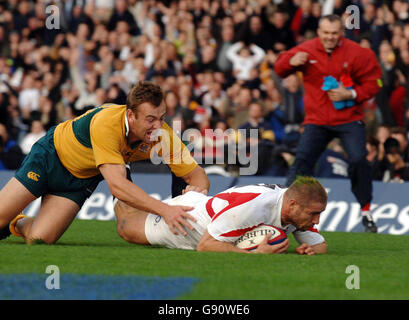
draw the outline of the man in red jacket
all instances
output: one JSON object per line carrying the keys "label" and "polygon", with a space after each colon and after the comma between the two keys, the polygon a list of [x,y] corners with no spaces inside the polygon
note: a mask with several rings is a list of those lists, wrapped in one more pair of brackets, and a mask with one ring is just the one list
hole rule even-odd
{"label": "man in red jacket", "polygon": [[372,198],[372,187],[371,168],[366,158],[366,136],[362,103],[376,94],[381,86],[381,71],[374,53],[369,49],[363,48],[354,42],[343,37],[343,23],[338,15],[328,15],[321,18],[317,32],[318,37],[303,43],[280,55],[275,64],[275,70],[278,75],[283,78],[295,72],[302,72],[305,92],[304,100],[305,116],[304,121],[305,129],[298,144],[295,162],[289,172],[287,184],[289,184],[299,175],[313,175],[315,165],[317,160],[328,144],[333,138],[337,137],[341,139],[344,149],[348,155],[349,165],[348,173],[351,180],[352,191],[360,204],[362,209],[362,220],[366,231],[377,233],[377,227],[369,211]]}

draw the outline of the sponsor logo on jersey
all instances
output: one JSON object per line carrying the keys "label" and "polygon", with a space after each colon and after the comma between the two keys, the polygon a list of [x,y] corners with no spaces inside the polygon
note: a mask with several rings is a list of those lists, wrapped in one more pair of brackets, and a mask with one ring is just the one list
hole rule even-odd
{"label": "sponsor logo on jersey", "polygon": [[35,181],[38,182],[39,180],[40,175],[32,171],[31,171],[27,173],[27,177],[30,179]]}

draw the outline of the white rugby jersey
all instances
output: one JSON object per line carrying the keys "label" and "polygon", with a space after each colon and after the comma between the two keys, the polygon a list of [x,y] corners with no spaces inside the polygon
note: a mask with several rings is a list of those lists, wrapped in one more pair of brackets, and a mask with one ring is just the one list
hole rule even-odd
{"label": "white rugby jersey", "polygon": [[[298,231],[294,225],[282,225],[281,220],[281,211],[284,193],[287,188],[277,185],[263,185],[251,185],[240,187],[234,187],[220,193],[212,197],[207,196],[194,192],[190,192],[182,196],[175,198],[169,204],[174,205],[181,204],[196,207],[189,213],[197,219],[197,223],[191,223],[201,235],[207,229],[208,233],[217,240],[227,242],[234,242],[247,231],[261,224],[268,224],[283,229],[287,234],[293,233],[295,238],[298,243],[307,243],[309,246],[324,242],[323,236],[314,228],[306,231]],[[185,203],[188,197],[190,203]]]}

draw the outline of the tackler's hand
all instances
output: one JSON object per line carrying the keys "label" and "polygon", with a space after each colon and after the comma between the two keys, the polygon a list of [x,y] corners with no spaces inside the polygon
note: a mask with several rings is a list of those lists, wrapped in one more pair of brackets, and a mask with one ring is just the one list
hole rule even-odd
{"label": "tackler's hand", "polygon": [[168,206],[168,210],[163,214],[162,214],[172,233],[176,235],[180,233],[185,236],[187,235],[185,228],[192,230],[195,228],[187,221],[190,220],[196,223],[196,219],[191,215],[188,212],[194,209],[193,207],[185,206]]}
{"label": "tackler's hand", "polygon": [[208,191],[207,189],[203,189],[197,186],[189,185],[182,191],[182,194],[184,194],[190,191],[193,191],[207,195]]}

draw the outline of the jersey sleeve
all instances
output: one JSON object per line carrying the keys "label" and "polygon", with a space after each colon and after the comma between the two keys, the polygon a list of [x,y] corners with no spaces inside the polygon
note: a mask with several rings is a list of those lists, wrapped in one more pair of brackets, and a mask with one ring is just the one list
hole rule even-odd
{"label": "jersey sleeve", "polygon": [[160,150],[159,154],[167,165],[169,166],[171,170],[176,176],[181,177],[191,172],[197,165],[197,163],[191,155],[188,149],[181,140],[176,134],[168,125],[164,124],[162,127],[161,143]]}
{"label": "jersey sleeve", "polygon": [[293,232],[294,237],[299,244],[305,243],[311,246],[325,242],[325,238],[319,233],[317,229],[313,228],[309,228],[311,229],[305,231],[297,230]]}
{"label": "jersey sleeve", "polygon": [[362,53],[356,55],[356,61],[354,65],[354,89],[357,95],[355,99],[356,103],[360,103],[376,95],[379,91],[382,85],[381,83],[382,75],[382,70],[379,65],[375,53],[371,49],[367,49],[361,48]]}
{"label": "jersey sleeve", "polygon": [[284,78],[295,72],[300,71],[302,70],[303,66],[295,67],[291,66],[290,63],[290,59],[297,53],[304,50],[299,46],[296,46],[287,51],[280,53],[274,65],[274,70],[279,77]]}
{"label": "jersey sleeve", "polygon": [[93,118],[90,125],[90,132],[91,142],[95,160],[96,166],[97,167],[103,164],[126,164],[121,153],[121,146],[124,139],[125,132],[124,131],[124,125],[119,117],[117,120],[116,117],[112,119],[109,113],[101,111]]}

